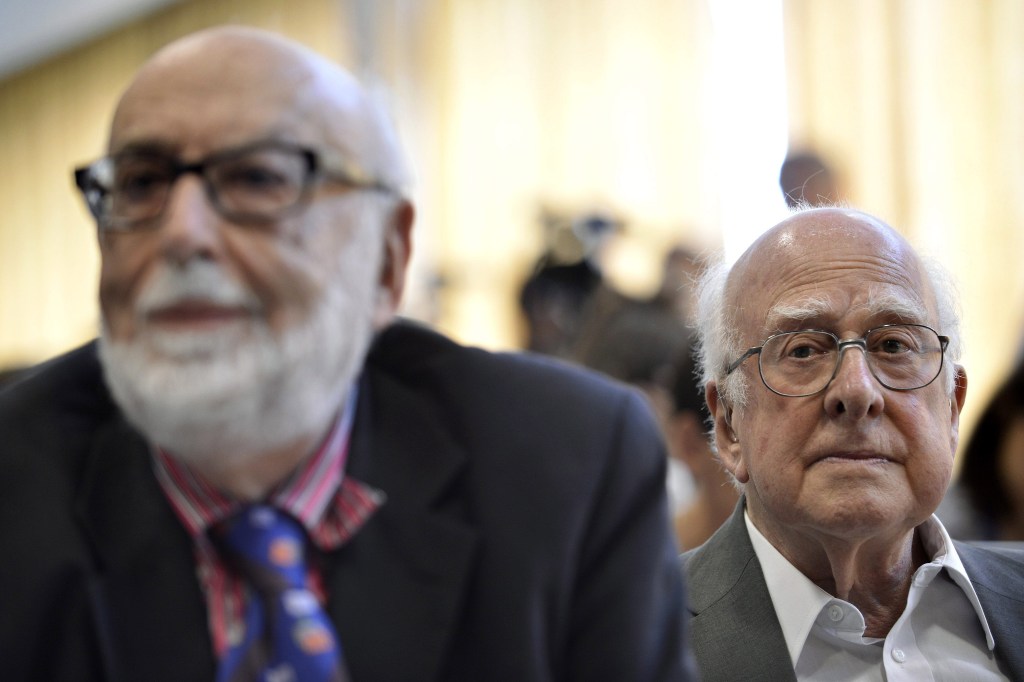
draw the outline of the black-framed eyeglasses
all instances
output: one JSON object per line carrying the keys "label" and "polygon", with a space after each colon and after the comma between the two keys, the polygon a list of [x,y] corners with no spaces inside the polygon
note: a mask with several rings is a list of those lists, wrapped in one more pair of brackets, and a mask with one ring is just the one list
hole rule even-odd
{"label": "black-framed eyeglasses", "polygon": [[356,165],[333,159],[329,162],[324,155],[310,148],[281,141],[264,141],[242,147],[218,152],[192,163],[185,163],[166,153],[150,150],[129,150],[104,158],[74,171],[75,181],[101,231],[129,231],[154,226],[166,207],[174,183],[184,174],[195,173],[202,178],[208,199],[220,214],[233,222],[258,225],[273,222],[304,206],[308,201],[313,187],[319,179],[329,179],[354,188],[393,193],[394,188],[370,176]]}
{"label": "black-framed eyeglasses", "polygon": [[828,331],[804,330],[776,334],[768,337],[761,346],[751,348],[727,367],[726,375],[730,374],[748,358],[757,354],[760,376],[765,386],[776,394],[787,397],[804,397],[823,391],[836,376],[844,351],[851,347],[860,347],[872,374],[883,387],[898,391],[908,391],[921,388],[933,382],[942,370],[944,354],[950,340],[924,324],[889,324],[870,329],[860,338],[843,340]]}

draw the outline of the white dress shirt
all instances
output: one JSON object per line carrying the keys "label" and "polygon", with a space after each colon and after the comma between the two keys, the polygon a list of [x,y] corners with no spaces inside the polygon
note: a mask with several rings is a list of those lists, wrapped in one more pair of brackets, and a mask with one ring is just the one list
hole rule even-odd
{"label": "white dress shirt", "polygon": [[863,615],[852,603],[831,596],[803,575],[770,544],[745,514],[746,526],[765,578],[798,680],[902,682],[942,681],[959,682],[1008,679],[998,669],[993,652],[995,642],[980,603],[946,530],[934,515],[918,528],[922,544],[931,561],[916,570],[904,612],[884,639],[864,637],[865,623]]}

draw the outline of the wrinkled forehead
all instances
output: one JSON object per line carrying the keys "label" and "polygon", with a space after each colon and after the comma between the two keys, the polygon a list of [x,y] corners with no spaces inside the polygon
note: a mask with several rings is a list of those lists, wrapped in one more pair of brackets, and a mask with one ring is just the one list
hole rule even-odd
{"label": "wrinkled forehead", "polygon": [[847,324],[863,327],[899,322],[910,322],[937,325],[937,312],[934,296],[920,260],[903,237],[886,225],[868,215],[844,209],[821,209],[798,214],[768,231],[738,260],[729,277],[726,300],[734,314],[733,322],[743,334],[759,335],[803,326],[838,327]]}
{"label": "wrinkled forehead", "polygon": [[262,33],[239,29],[202,32],[171,44],[144,65],[121,98],[112,122],[109,147],[113,153],[130,144],[151,142],[200,154],[263,138],[282,137],[309,144],[329,145],[346,154],[373,155],[366,135],[362,133],[365,108],[361,87],[345,72],[299,45]]}

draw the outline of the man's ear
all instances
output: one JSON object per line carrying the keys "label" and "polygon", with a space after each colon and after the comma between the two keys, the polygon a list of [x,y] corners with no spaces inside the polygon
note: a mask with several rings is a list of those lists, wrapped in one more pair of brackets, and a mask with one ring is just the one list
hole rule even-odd
{"label": "man's ear", "polygon": [[712,381],[707,384],[705,391],[705,399],[713,418],[714,426],[714,436],[719,458],[725,468],[741,483],[747,483],[748,475],[742,455],[742,448],[739,436],[733,424],[733,407],[718,393],[717,382]]}
{"label": "man's ear", "polygon": [[408,200],[401,197],[390,210],[387,221],[384,227],[382,261],[378,284],[378,296],[374,317],[374,329],[380,329],[388,324],[397,311],[405,286],[412,245],[411,241],[415,212],[413,206]]}

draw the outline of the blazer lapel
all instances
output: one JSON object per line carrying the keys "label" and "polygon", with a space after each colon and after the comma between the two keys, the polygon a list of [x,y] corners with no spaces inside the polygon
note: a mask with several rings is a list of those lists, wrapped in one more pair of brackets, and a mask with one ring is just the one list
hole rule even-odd
{"label": "blazer lapel", "polygon": [[995,654],[1004,671],[1012,679],[1024,679],[1024,597],[1020,587],[1024,582],[1024,553],[1017,552],[1014,559],[1000,552],[982,550],[958,542],[956,548],[978,596],[996,643]]}
{"label": "blazer lapel", "polygon": [[466,520],[465,499],[458,491],[467,456],[447,431],[434,397],[425,389],[419,390],[370,365],[361,386],[349,457],[348,474],[385,492],[388,501],[352,540],[328,558],[329,607],[338,629],[345,656],[355,679],[424,680],[437,678],[465,594],[478,534]]}
{"label": "blazer lapel", "polygon": [[732,516],[703,546],[684,555],[692,620],[692,642],[702,677],[708,680],[785,680],[795,682],[795,675],[782,631],[757,559],[746,530],[743,516],[745,500],[741,498]]}
{"label": "blazer lapel", "polygon": [[214,668],[205,605],[195,572],[191,540],[167,504],[152,471],[148,447],[143,438],[118,416],[98,428],[78,496],[78,512],[96,555],[97,569],[91,592],[108,680],[191,680],[212,679]]}

